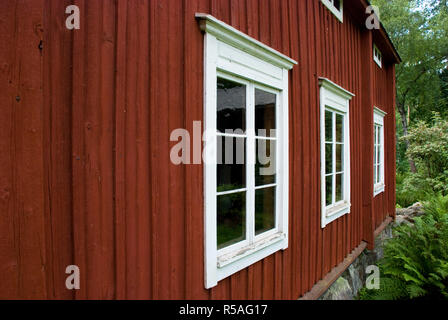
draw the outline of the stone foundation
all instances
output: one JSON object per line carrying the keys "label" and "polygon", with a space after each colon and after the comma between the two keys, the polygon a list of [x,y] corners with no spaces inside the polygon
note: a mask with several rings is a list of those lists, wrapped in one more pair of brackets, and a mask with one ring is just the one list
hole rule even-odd
{"label": "stone foundation", "polygon": [[391,223],[385,229],[375,240],[375,249],[372,251],[366,249],[332,285],[318,300],[354,300],[358,295],[360,290],[365,286],[366,280],[369,275],[366,274],[367,267],[371,265],[376,265],[377,261],[383,257],[383,244],[385,240],[392,238],[393,223]]}

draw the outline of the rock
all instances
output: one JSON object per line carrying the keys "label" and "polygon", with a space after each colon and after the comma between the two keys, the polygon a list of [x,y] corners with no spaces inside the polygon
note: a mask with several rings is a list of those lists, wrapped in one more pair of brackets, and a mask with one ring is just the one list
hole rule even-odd
{"label": "rock", "polygon": [[409,217],[407,216],[397,216],[395,222],[395,226],[399,226],[403,224],[411,224],[410,220],[409,222]]}
{"label": "rock", "polygon": [[339,277],[327,291],[320,299],[321,300],[353,300],[353,295],[352,290],[348,281],[342,277]]}
{"label": "rock", "polygon": [[397,216],[404,216],[411,217],[416,217],[424,215],[423,207],[421,203],[419,202],[418,202],[408,208],[400,209],[398,209],[396,210]]}
{"label": "rock", "polygon": [[361,269],[362,271],[362,267],[358,269],[355,265],[351,265],[348,270],[349,275],[350,279],[349,282],[352,289],[352,297],[356,297],[363,286],[362,276],[360,273]]}
{"label": "rock", "polygon": [[397,209],[396,211],[397,215],[395,223],[395,226],[400,226],[398,225],[406,224],[410,225],[414,223],[414,219],[417,217],[423,216],[425,213],[423,207],[423,205],[419,202],[415,203],[415,204],[408,208],[402,209]]}

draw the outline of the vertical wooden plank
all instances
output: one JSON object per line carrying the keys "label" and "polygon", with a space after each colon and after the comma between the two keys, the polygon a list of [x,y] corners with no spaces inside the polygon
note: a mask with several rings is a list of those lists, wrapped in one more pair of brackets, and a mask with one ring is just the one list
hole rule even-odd
{"label": "vertical wooden plank", "polygon": [[[185,294],[187,299],[206,299],[210,297],[210,293],[204,289],[204,224],[203,191],[198,192],[197,187],[203,185],[203,165],[190,166],[185,166],[185,176],[184,180],[185,190],[185,233],[186,269]],[[183,44],[185,73],[184,74],[184,83],[189,85],[184,85],[184,109],[185,121],[184,126],[189,132],[193,132],[193,121],[203,121],[203,61],[204,39],[201,33],[197,22],[194,17],[195,12],[207,12],[212,9],[208,1],[202,0],[196,3],[189,1],[184,1],[184,39]]]}
{"label": "vertical wooden plank", "polygon": [[74,71],[73,84],[73,152],[75,159],[73,170],[75,261],[85,276],[81,278],[81,289],[76,294],[76,298],[99,298],[106,299],[114,297],[114,226],[112,212],[114,211],[113,192],[113,133],[114,69],[115,10],[113,1],[96,2],[79,1],[78,5],[85,18],[81,20],[81,30],[74,35]]}
{"label": "vertical wooden plank", "polygon": [[[115,92],[115,108],[114,113],[115,127],[114,142],[115,156],[114,161],[115,179],[114,184],[115,206],[114,218],[115,228],[115,272],[116,294],[116,299],[124,299],[127,297],[126,240],[126,187],[125,182],[126,178],[124,157],[126,153],[125,148],[125,135],[126,131],[125,118],[126,111],[125,107],[126,103],[126,48],[122,45],[116,45],[116,60],[115,65],[116,69],[115,80],[116,91]],[[128,24],[127,19],[127,6],[126,1],[117,1],[117,25],[116,44],[126,43],[127,39],[127,28]]]}
{"label": "vertical wooden plank", "polygon": [[46,256],[45,219],[44,185],[43,107],[42,79],[43,79],[42,53],[38,46],[43,37],[43,1],[28,3],[17,1],[8,1],[0,4],[2,14],[0,26],[2,43],[6,44],[0,50],[1,112],[0,121],[0,163],[2,170],[0,174],[0,242],[0,252],[2,259],[0,270],[0,282],[5,289],[0,290],[0,297],[6,299],[35,299],[47,297],[46,278],[45,270],[47,266]]}
{"label": "vertical wooden plank", "polygon": [[43,56],[43,84],[44,108],[43,113],[44,145],[47,149],[44,154],[44,160],[45,180],[44,185],[46,206],[45,210],[47,259],[47,290],[49,299],[70,299],[74,298],[74,292],[67,290],[65,285],[66,275],[65,270],[68,265],[73,265],[72,202],[72,184],[71,177],[72,165],[71,124],[72,56],[72,35],[65,25],[65,19],[60,19],[70,1],[45,1],[43,10],[44,22]]}
{"label": "vertical wooden plank", "polygon": [[[292,45],[291,41],[291,27],[289,17],[289,5],[287,1],[281,1],[281,22],[282,46],[282,50],[286,55],[291,56],[293,43]],[[280,272],[282,273],[282,299],[292,299],[293,296],[292,291],[292,272],[290,272],[292,263],[291,256],[291,249],[283,252],[282,257],[282,268]],[[293,80],[293,70],[289,74],[289,92],[293,92],[291,91]],[[292,200],[289,203],[288,221],[292,220],[291,214],[292,210]],[[288,110],[288,114],[292,108],[293,104],[291,101],[291,97],[289,97],[290,104]],[[291,239],[292,230],[290,222],[289,227],[289,239]],[[294,247],[289,240],[289,248]],[[291,183],[289,183],[289,190],[291,195]],[[291,167],[291,163],[289,162],[289,163]],[[291,199],[291,196],[288,197]]]}
{"label": "vertical wooden plank", "polygon": [[316,58],[318,48],[316,44],[316,14],[319,14],[316,10],[316,2],[307,2],[308,8],[307,23],[308,29],[309,62],[310,100],[310,106],[317,106],[309,108],[309,120],[310,126],[309,145],[310,143],[309,153],[311,162],[310,175],[310,205],[309,209],[310,215],[310,250],[309,252],[310,268],[309,287],[311,288],[317,281],[318,268],[316,264],[317,256],[317,249],[316,245],[318,241],[319,236],[317,232],[320,228],[318,216],[319,208],[318,203],[319,201],[318,192],[320,184],[315,182],[319,177],[320,167],[318,157],[313,157],[316,153],[318,142],[316,138],[318,135],[318,122],[319,116],[318,111],[319,101],[318,101],[315,88],[318,81],[317,77]]}
{"label": "vertical wooden plank", "polygon": [[[373,127],[373,119],[374,87],[372,87],[372,80],[374,76],[373,69],[373,50],[371,50],[372,46],[372,33],[368,31],[364,31],[362,35],[362,55],[366,61],[370,63],[363,63],[362,75],[363,108],[362,121],[363,125],[362,138],[363,142],[372,141]],[[373,235],[374,229],[374,215],[372,203],[373,187],[373,143],[363,143],[362,149],[363,161],[362,173],[363,207],[363,238],[368,244],[369,249],[373,249],[374,243]]]}

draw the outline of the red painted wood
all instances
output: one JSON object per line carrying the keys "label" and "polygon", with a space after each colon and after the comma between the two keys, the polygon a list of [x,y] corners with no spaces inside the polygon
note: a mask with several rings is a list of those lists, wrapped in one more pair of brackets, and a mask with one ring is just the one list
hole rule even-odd
{"label": "red painted wood", "polygon": [[[18,1],[0,2],[2,43],[12,44],[0,48],[1,112],[0,119],[0,263],[0,298],[106,299],[295,299],[306,293],[364,240],[373,244],[373,231],[389,216],[394,216],[395,198],[395,157],[394,68],[391,62],[394,55],[380,33],[372,35],[363,29],[362,3],[347,7],[342,25],[319,1],[273,0],[168,0],[75,0],[81,11],[81,30],[71,31],[65,28],[65,7],[71,1],[34,1],[31,8]],[[193,15],[197,12],[209,13],[298,61],[298,65],[290,72],[290,101],[289,120],[290,134],[289,247],[226,279],[209,291],[204,288],[202,165],[174,166],[169,160],[171,130],[179,128],[193,129],[193,121],[203,121],[203,36]],[[350,106],[352,212],[322,229],[320,223],[320,144],[319,77],[326,77],[355,94]],[[373,104],[386,110],[386,192],[373,199],[373,156],[372,138]],[[76,263],[81,269],[81,289],[75,293],[65,289],[65,266]],[[385,58],[383,69],[377,68],[372,59],[372,39],[379,42]],[[44,46],[42,54],[37,46],[42,38]]]}

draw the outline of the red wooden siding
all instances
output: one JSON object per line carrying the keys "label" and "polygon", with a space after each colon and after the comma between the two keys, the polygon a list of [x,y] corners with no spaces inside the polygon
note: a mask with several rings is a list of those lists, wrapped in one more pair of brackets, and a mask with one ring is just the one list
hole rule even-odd
{"label": "red wooden siding", "polygon": [[376,196],[374,202],[375,228],[378,228],[387,217],[395,215],[395,154],[394,150],[395,142],[395,132],[393,128],[395,128],[395,111],[394,100],[390,97],[394,95],[394,67],[389,65],[383,66],[383,68],[379,68],[375,62],[373,62],[373,68],[375,69],[374,84],[375,96],[374,105],[387,113],[385,120],[385,148],[386,152],[385,157],[385,177],[386,191]]}
{"label": "red wooden siding", "polygon": [[[0,35],[2,42],[10,45],[0,47],[0,169],[0,298],[100,299],[297,299],[309,290],[364,240],[372,243],[373,231],[394,209],[395,136],[394,115],[394,67],[386,61],[383,71],[374,71],[366,52],[371,52],[372,34],[354,22],[348,0],[342,25],[319,1],[285,0],[53,0],[27,1],[0,1]],[[290,246],[286,251],[277,253],[222,281],[212,290],[204,290],[203,243],[203,169],[201,165],[177,166],[170,163],[170,132],[181,127],[193,132],[193,121],[203,120],[203,36],[194,17],[196,12],[208,13],[300,62],[290,73]],[[352,213],[320,229],[320,179],[319,96],[318,77],[326,77],[356,95],[350,103]],[[388,112],[386,123],[387,139],[386,192],[373,201],[373,158],[367,161],[373,150],[369,133],[373,119],[373,102]],[[73,293],[65,289],[65,266],[77,264],[81,270],[81,290]],[[70,31],[65,28],[65,6],[76,3],[81,10],[81,30]],[[38,47],[40,39],[43,43],[42,53]]]}

